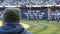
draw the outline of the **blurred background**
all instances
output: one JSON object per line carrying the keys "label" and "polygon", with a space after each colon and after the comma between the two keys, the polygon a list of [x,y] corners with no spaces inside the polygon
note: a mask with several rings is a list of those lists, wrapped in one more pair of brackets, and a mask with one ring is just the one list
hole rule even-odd
{"label": "blurred background", "polygon": [[0,5],[8,6],[7,5],[9,6],[12,5],[10,6],[15,5],[59,5],[60,4],[60,0],[0,0]]}
{"label": "blurred background", "polygon": [[[20,25],[21,23],[24,27],[26,29],[34,34],[60,34],[60,21],[59,23],[60,19],[60,7],[58,6],[54,6],[48,7],[50,6],[46,7],[30,7],[22,6],[20,7],[14,7],[16,8],[20,8],[21,10],[20,14],[21,12],[20,18],[21,16],[20,21]],[[0,7],[0,26],[2,26],[2,22],[4,9],[9,8],[7,7]]]}
{"label": "blurred background", "polygon": [[11,7],[20,8],[21,10],[21,11],[20,14],[21,12],[20,19],[20,24],[22,24],[25,28],[26,29],[31,32],[33,33],[31,34],[60,34],[60,0],[0,0],[0,26],[2,26],[2,22],[4,9],[8,8],[6,7]]}

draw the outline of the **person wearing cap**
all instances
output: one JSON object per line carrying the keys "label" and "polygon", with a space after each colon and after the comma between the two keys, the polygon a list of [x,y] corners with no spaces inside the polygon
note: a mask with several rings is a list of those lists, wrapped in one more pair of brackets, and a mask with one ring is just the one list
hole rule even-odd
{"label": "person wearing cap", "polygon": [[32,33],[27,31],[20,23],[19,25],[20,21],[20,13],[21,9],[17,8],[7,8],[4,10],[3,17],[3,24],[0,28],[0,34],[32,34]]}

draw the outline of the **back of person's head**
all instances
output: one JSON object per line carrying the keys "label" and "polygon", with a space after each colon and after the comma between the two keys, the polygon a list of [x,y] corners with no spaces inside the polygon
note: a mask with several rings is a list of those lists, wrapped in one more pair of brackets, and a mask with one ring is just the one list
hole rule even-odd
{"label": "back of person's head", "polygon": [[3,21],[7,23],[19,23],[20,21],[20,11],[22,11],[18,8],[6,8],[4,11],[3,17]]}

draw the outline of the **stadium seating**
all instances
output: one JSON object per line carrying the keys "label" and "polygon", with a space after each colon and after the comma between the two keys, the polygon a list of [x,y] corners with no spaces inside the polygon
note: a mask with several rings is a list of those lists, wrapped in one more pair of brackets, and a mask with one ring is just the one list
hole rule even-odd
{"label": "stadium seating", "polygon": [[[46,20],[47,15],[48,16],[46,12],[48,12],[44,9],[42,10],[40,9],[38,10],[30,10],[22,11],[23,13],[21,14],[26,14],[21,16],[25,16],[26,16],[26,19],[30,19],[31,20],[36,19],[40,19],[41,20],[45,18]],[[46,16],[44,16],[45,14]],[[25,18],[25,17],[24,17],[24,18]]]}
{"label": "stadium seating", "polygon": [[5,6],[8,5],[59,5],[60,4],[60,0],[0,0],[0,4]]}

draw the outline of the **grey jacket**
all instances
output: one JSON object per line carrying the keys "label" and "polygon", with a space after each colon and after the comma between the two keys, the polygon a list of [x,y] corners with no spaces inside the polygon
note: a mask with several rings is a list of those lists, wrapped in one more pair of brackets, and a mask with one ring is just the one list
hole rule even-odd
{"label": "grey jacket", "polygon": [[0,34],[31,34],[31,32],[29,32],[23,28],[23,26],[19,24],[7,24],[0,27]]}

